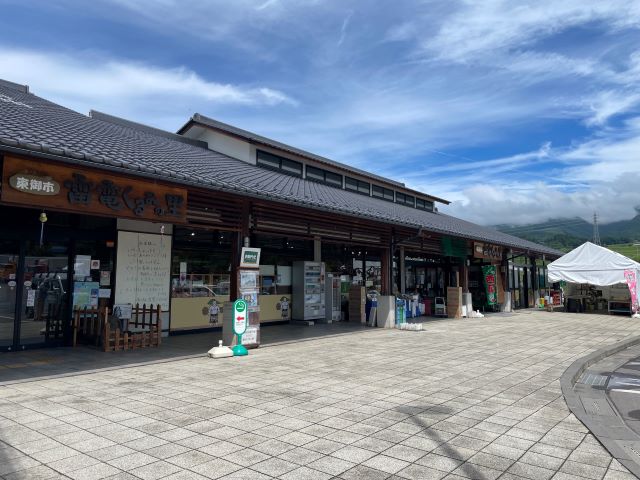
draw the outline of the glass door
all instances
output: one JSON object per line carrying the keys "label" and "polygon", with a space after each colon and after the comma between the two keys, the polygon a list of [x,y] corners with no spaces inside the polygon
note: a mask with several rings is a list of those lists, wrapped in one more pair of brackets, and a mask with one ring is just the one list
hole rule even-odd
{"label": "glass door", "polygon": [[0,348],[5,349],[10,349],[14,345],[16,304],[17,294],[17,278],[19,255],[19,247],[18,242],[12,241],[0,241]]}
{"label": "glass door", "polygon": [[32,243],[28,243],[24,263],[24,273],[19,327],[20,335],[20,345],[46,344],[51,345],[63,343],[64,337],[70,323],[67,307],[69,293],[67,272],[68,268],[68,259],[67,246],[59,244],[46,244],[42,246]]}

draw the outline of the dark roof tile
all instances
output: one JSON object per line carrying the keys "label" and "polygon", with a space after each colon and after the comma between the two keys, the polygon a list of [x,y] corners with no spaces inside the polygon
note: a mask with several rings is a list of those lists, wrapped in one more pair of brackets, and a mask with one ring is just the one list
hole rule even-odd
{"label": "dark roof tile", "polygon": [[78,113],[21,90],[5,86],[0,81],[0,93],[11,98],[15,102],[0,102],[0,148],[21,148],[35,152],[44,151],[54,155],[116,167],[121,167],[177,179],[180,183],[199,184],[208,188],[221,189],[279,201],[297,203],[313,208],[372,219],[381,222],[421,228],[447,235],[454,235],[552,255],[560,255],[558,251],[447,215],[423,211],[260,168],[202,147],[196,142],[178,141],[173,133],[162,134],[155,129],[125,121],[111,122],[108,115],[97,115],[93,118]]}

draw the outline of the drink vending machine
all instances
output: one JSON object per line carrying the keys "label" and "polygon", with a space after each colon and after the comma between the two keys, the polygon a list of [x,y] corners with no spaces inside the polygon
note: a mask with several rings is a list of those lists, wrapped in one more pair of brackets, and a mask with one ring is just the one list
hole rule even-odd
{"label": "drink vending machine", "polygon": [[293,263],[292,316],[293,321],[305,323],[309,325],[313,325],[315,321],[321,321],[325,319],[325,280],[324,263],[318,262],[299,261]]}
{"label": "drink vending machine", "polygon": [[327,323],[337,322],[341,320],[341,302],[342,298],[341,291],[341,281],[340,276],[335,276],[331,274],[326,274],[326,284],[325,288],[326,298],[325,306],[326,318]]}

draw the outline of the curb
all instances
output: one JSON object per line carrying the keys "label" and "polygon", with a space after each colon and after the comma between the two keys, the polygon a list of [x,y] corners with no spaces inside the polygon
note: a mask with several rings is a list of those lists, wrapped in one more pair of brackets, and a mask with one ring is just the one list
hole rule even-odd
{"label": "curb", "polygon": [[[614,406],[609,403],[604,390],[594,390],[585,395],[585,399],[592,400],[595,395],[600,396],[602,401],[607,402],[616,416],[615,421],[619,425],[610,425],[610,429],[598,424],[599,420],[596,416],[589,414],[586,410],[581,397],[575,389],[578,378],[592,365],[608,357],[616,354],[633,346],[640,344],[640,336],[635,336],[604,347],[574,361],[562,375],[560,379],[561,390],[568,408],[584,425],[613,457],[640,478],[640,463],[629,456],[620,441],[640,441],[639,437],[625,425]],[[627,430],[626,438],[621,438],[621,429]]]}

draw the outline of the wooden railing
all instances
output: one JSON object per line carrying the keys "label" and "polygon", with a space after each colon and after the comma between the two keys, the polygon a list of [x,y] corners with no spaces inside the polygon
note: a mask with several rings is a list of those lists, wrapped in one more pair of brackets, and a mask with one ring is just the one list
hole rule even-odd
{"label": "wooden railing", "polygon": [[162,330],[161,309],[160,305],[150,306],[136,304],[132,309],[132,315],[130,320],[122,320],[110,314],[107,307],[102,309],[90,308],[76,309],[74,313],[73,328],[73,344],[74,348],[78,343],[100,346],[105,352],[110,351],[125,350],[160,346]]}
{"label": "wooden railing", "polygon": [[137,303],[132,310],[132,318],[127,323],[127,327],[123,331],[120,325],[111,327],[110,322],[104,322],[103,339],[103,345],[104,351],[123,350],[152,347],[158,347],[161,343],[161,309],[160,305],[147,307],[144,303],[141,308]]}

